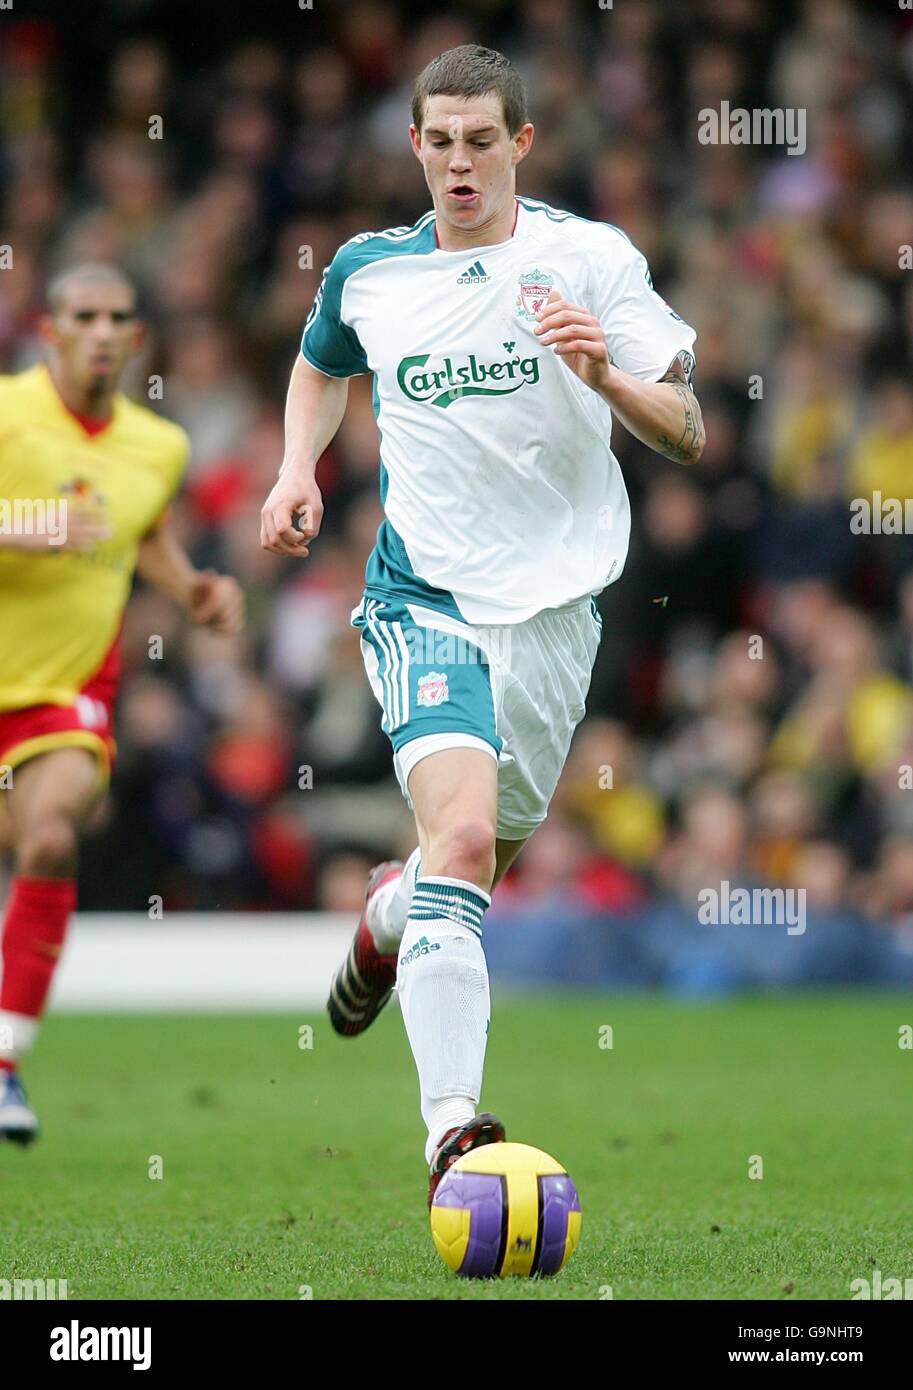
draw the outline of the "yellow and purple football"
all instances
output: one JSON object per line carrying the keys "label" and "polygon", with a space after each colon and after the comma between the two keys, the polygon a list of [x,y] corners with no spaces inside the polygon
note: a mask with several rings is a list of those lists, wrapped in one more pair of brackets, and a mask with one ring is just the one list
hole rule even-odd
{"label": "yellow and purple football", "polygon": [[477,1278],[555,1274],[565,1265],[576,1247],[581,1227],[581,1210],[577,1189],[563,1166],[545,1152],[525,1144],[504,1142],[486,1145],[468,1152],[447,1170],[437,1187],[430,1212],[431,1231],[437,1251],[448,1266],[461,1276]]}

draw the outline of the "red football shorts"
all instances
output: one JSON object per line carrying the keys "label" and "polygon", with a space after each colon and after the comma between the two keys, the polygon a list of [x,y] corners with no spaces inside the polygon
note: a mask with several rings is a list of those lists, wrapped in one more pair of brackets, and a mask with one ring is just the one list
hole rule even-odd
{"label": "red football shorts", "polygon": [[15,768],[41,753],[64,747],[83,747],[97,758],[100,781],[106,782],[110,773],[116,749],[113,737],[113,706],[119,672],[118,653],[114,645],[100,669],[84,686],[71,705],[44,704],[0,712],[0,765]]}

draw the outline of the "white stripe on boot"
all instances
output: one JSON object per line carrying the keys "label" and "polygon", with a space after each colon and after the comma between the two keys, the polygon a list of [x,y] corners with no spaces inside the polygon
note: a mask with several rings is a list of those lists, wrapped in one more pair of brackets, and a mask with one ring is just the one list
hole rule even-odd
{"label": "white stripe on boot", "polygon": [[372,897],[367,909],[367,925],[378,951],[382,956],[397,953],[405,929],[420,863],[420,850],[417,846],[407,860],[400,876],[383,885]]}

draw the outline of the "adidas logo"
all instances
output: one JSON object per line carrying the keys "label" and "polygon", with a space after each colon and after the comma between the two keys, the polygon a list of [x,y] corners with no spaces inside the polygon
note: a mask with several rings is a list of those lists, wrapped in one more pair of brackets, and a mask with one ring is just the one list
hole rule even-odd
{"label": "adidas logo", "polygon": [[420,956],[429,954],[432,950],[440,950],[440,942],[429,943],[426,936],[422,936],[402,957],[402,963],[404,966],[412,962]]}
{"label": "adidas logo", "polygon": [[458,277],[457,284],[480,284],[487,283],[491,278],[485,271],[481,261],[475,261],[462,275]]}

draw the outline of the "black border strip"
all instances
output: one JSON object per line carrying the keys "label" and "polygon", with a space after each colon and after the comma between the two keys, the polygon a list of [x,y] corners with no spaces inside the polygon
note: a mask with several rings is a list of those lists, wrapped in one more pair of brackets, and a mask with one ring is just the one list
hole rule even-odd
{"label": "black border strip", "polygon": [[503,1267],[507,1249],[508,1221],[508,1195],[506,1175],[501,1174],[500,1178],[501,1198],[501,1226],[499,1246],[495,1267],[495,1271],[498,1276],[503,1276]]}
{"label": "black border strip", "polygon": [[543,1180],[542,1175],[537,1175],[536,1181],[537,1185],[537,1232],[535,1248],[533,1259],[530,1269],[530,1275],[538,1274],[543,1236],[544,1221]]}

